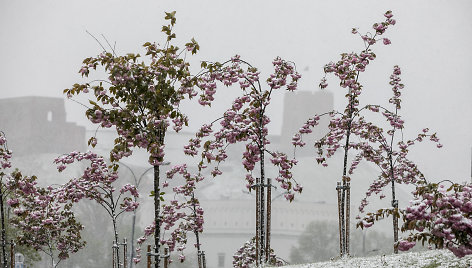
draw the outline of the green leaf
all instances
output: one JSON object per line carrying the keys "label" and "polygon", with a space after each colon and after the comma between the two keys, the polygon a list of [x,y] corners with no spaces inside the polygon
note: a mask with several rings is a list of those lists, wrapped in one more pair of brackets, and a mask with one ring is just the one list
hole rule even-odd
{"label": "green leaf", "polygon": [[172,34],[168,36],[167,40],[169,41],[176,37],[175,33],[172,33]]}
{"label": "green leaf", "polygon": [[165,15],[165,20],[171,20],[169,19],[175,18],[176,11],[171,11],[173,12],[165,12],[166,16]]}
{"label": "green leaf", "polygon": [[167,34],[170,34],[170,28],[167,26],[162,26],[162,30],[161,31]]}

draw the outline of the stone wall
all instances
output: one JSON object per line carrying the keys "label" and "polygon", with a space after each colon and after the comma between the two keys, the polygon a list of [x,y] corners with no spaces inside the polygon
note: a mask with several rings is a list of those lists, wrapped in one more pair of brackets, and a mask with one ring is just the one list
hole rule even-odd
{"label": "stone wall", "polygon": [[8,147],[18,156],[29,154],[50,153],[56,153],[61,154],[76,150],[85,151],[85,127],[78,126],[74,123],[66,122],[66,114],[64,100],[63,98],[44,97],[19,97],[17,98],[0,99],[0,130],[4,132],[8,140]]}

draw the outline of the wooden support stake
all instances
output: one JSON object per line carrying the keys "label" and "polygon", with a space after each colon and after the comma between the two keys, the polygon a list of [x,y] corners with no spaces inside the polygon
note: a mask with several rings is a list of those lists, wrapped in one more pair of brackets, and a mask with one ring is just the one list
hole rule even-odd
{"label": "wooden support stake", "polygon": [[164,268],[168,268],[169,260],[169,249],[166,247],[164,250]]}
{"label": "wooden support stake", "polygon": [[198,268],[202,268],[201,252],[199,250],[197,254]]}
{"label": "wooden support stake", "polygon": [[392,201],[393,211],[393,219],[394,237],[394,253],[397,254],[398,254],[398,219],[397,215],[398,211],[398,200],[394,200]]}
{"label": "wooden support stake", "polygon": [[260,263],[261,265],[267,261],[265,258],[266,249],[265,248],[266,239],[265,238],[265,230],[266,226],[265,221],[266,216],[265,207],[265,181],[263,177],[261,178],[260,191],[260,206],[259,204],[260,210],[260,259]]}
{"label": "wooden support stake", "polygon": [[342,189],[341,182],[337,182],[337,187],[336,187],[338,198],[338,214],[339,232],[339,238],[340,254],[342,257],[343,253],[343,246],[342,239],[343,233],[341,225],[342,220],[341,209],[341,191]]}
{"label": "wooden support stake", "polygon": [[270,245],[271,225],[271,187],[272,187],[270,178],[268,178],[267,181],[268,181],[267,188],[267,210],[266,208],[267,213],[267,217],[266,236],[266,262],[269,263],[270,263]]}
{"label": "wooden support stake", "polygon": [[[11,268],[14,268],[15,266],[15,254],[14,252],[15,248],[15,244],[13,240],[11,240],[10,243],[10,252],[11,264]],[[5,261],[6,263],[6,260]]]}
{"label": "wooden support stake", "polygon": [[256,178],[256,266],[260,265],[260,253],[262,241],[260,241],[260,216],[261,218],[260,211],[260,178]]}
{"label": "wooden support stake", "polygon": [[127,266],[127,240],[125,237],[123,240],[123,268],[126,268]]}
{"label": "wooden support stake", "polygon": [[346,185],[346,220],[345,218],[346,226],[346,239],[345,244],[346,250],[345,248],[345,253],[348,257],[350,254],[350,182],[347,182]]}
{"label": "wooden support stake", "polygon": [[147,268],[151,268],[151,245],[148,245],[147,250]]}
{"label": "wooden support stake", "polygon": [[206,264],[205,253],[206,252],[202,251],[202,258],[203,268],[206,268]]}
{"label": "wooden support stake", "polygon": [[116,261],[115,257],[116,253],[116,248],[115,241],[112,241],[112,268],[117,268],[116,265]]}

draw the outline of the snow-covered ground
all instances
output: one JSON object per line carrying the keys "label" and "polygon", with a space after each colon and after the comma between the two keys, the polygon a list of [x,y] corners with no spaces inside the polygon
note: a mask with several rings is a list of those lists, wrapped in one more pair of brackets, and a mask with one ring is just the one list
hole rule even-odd
{"label": "snow-covered ground", "polygon": [[449,267],[468,268],[472,267],[472,256],[467,256],[463,258],[457,258],[449,250],[428,250],[430,251],[419,252],[403,253],[395,255],[378,256],[359,258],[349,258],[317,263],[286,266],[284,268],[345,268],[370,267],[392,267],[399,268],[401,267],[426,268]]}

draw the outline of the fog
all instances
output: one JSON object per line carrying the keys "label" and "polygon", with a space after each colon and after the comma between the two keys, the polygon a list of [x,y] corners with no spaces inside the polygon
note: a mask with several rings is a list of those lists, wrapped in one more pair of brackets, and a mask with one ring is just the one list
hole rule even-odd
{"label": "fog", "polygon": [[[64,97],[62,91],[77,82],[85,82],[78,73],[83,59],[101,53],[101,47],[87,32],[104,42],[103,35],[116,46],[117,54],[124,54],[129,52],[142,53],[142,44],[147,41],[163,42],[160,30],[164,23],[164,11],[177,11],[176,40],[182,46],[194,36],[201,48],[200,52],[189,60],[197,67],[202,60],[223,61],[236,54],[260,69],[262,80],[272,71],[272,60],[278,56],[294,62],[302,76],[298,90],[319,91],[318,84],[323,75],[323,64],[338,60],[340,53],[363,49],[362,39],[350,33],[354,26],[361,32],[370,31],[372,23],[382,21],[384,12],[391,9],[398,24],[389,28],[385,34],[392,42],[390,46],[377,45],[373,48],[377,58],[360,77],[364,87],[361,104],[387,104],[391,94],[389,77],[395,64],[402,68],[402,80],[406,87],[403,91],[402,114],[405,121],[405,137],[413,137],[425,127],[437,133],[444,147],[438,150],[432,143],[423,143],[413,149],[411,156],[429,180],[435,181],[449,179],[460,182],[471,180],[472,128],[472,85],[470,81],[472,70],[472,21],[470,17],[472,2],[468,0],[446,1],[428,0],[406,1],[279,1],[220,1],[216,0],[192,1],[93,1],[89,0],[75,1],[0,0],[0,99],[30,96]],[[184,102],[184,111],[189,112],[190,126],[184,131],[192,133],[203,123],[213,120],[213,115],[223,111],[237,93],[222,87],[223,93],[217,94],[217,103],[209,109]],[[273,97],[270,113],[272,120],[269,131],[273,136],[282,133],[283,93]],[[84,115],[86,109],[75,101],[65,100],[67,120],[95,131]],[[334,96],[334,107],[341,111],[345,105],[344,90],[338,87],[336,78],[328,76],[329,90]],[[86,99],[76,98],[78,102],[86,103]]]}
{"label": "fog", "polygon": [[[471,107],[472,93],[470,81],[472,53],[470,53],[472,25],[469,14],[472,3],[468,1],[294,1],[156,1],[114,1],[20,1],[2,0],[0,4],[0,79],[2,83],[0,90],[2,98],[33,95],[62,97],[62,90],[79,81],[78,70],[83,59],[101,53],[101,47],[85,32],[88,31],[98,37],[102,34],[116,44],[118,53],[142,52],[141,45],[146,41],[162,41],[161,29],[164,11],[177,10],[177,40],[183,44],[193,36],[200,43],[201,51],[195,59],[202,60],[222,61],[237,53],[267,74],[270,70],[271,60],[277,56],[295,62],[303,75],[300,90],[319,90],[316,86],[323,74],[322,65],[338,58],[339,53],[359,50],[363,43],[349,31],[353,26],[368,31],[373,22],[382,21],[382,13],[391,9],[398,23],[385,34],[393,41],[391,46],[376,46],[377,59],[361,77],[366,87],[361,102],[380,103],[387,101],[389,94],[388,81],[393,65],[398,64],[403,70],[402,78],[405,84],[403,114],[406,121],[406,134],[413,135],[425,126],[437,132],[444,146],[442,150],[434,150],[428,145],[417,149],[426,151],[414,155],[428,177],[470,179],[470,162],[472,138]],[[67,100],[68,120],[90,127],[85,120],[83,107]],[[336,79],[332,79],[331,89],[335,95],[335,106],[339,109],[343,107],[343,90],[334,87]],[[273,109],[272,132],[280,132],[281,109]],[[204,112],[191,120],[191,129],[196,129],[209,113]],[[274,99],[275,108],[281,104],[282,99]]]}

